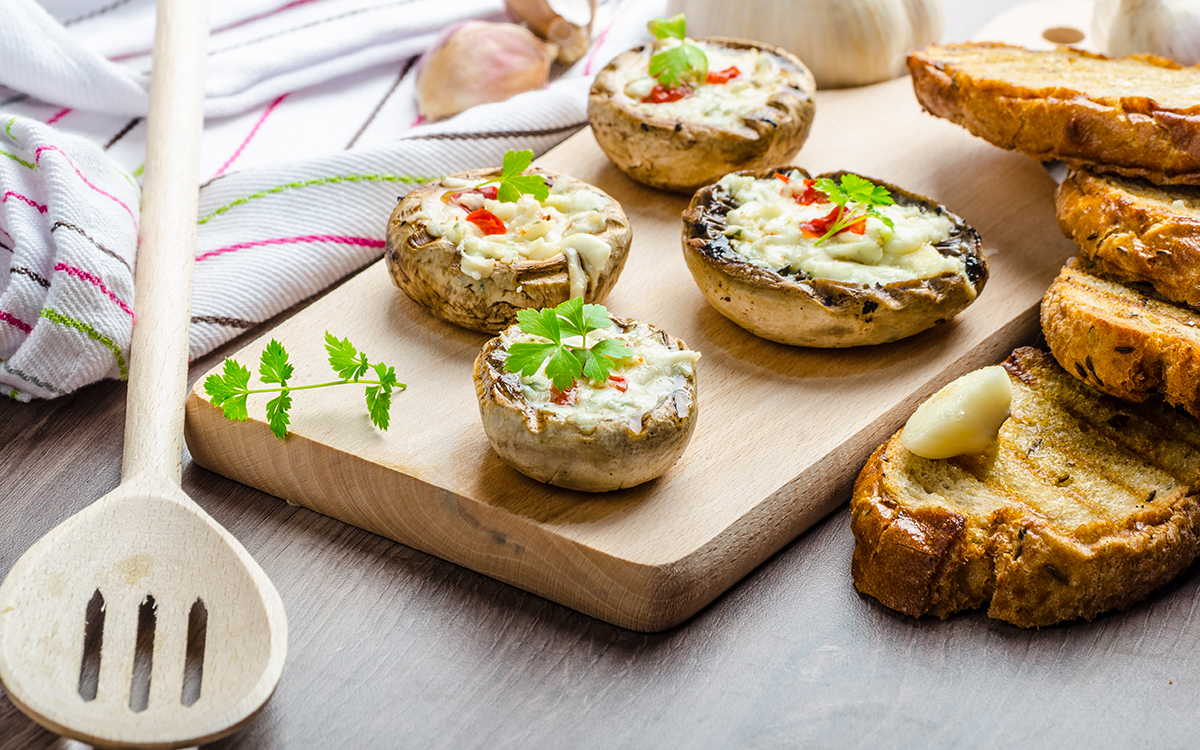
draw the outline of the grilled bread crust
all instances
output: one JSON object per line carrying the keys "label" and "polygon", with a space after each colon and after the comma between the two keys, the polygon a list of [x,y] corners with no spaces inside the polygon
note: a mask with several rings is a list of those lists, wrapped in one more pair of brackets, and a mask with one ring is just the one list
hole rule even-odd
{"label": "grilled bread crust", "polygon": [[1106,279],[1094,265],[1077,256],[1069,261],[1047,291],[1041,306],[1041,325],[1048,345],[1060,365],[1106,394],[1141,403],[1158,394],[1168,402],[1200,418],[1200,312],[1152,297],[1152,292]]}
{"label": "grilled bread crust", "polygon": [[856,541],[851,570],[857,589],[889,607],[913,616],[932,615],[944,618],[956,611],[988,605],[988,615],[1022,627],[1042,626],[1078,618],[1090,619],[1107,610],[1128,608],[1188,566],[1200,550],[1200,423],[1161,404],[1129,404],[1104,396],[1057,367],[1050,355],[1033,348],[1016,349],[1004,365],[1014,385],[1012,413],[989,452],[941,460],[924,459],[905,450],[897,434],[874,452],[857,480],[851,502],[851,525]]}
{"label": "grilled bread crust", "polygon": [[1148,283],[1161,295],[1172,301],[1200,308],[1200,188],[1189,186],[1159,188],[1145,181],[1109,175],[1096,175],[1086,170],[1072,170],[1056,191],[1056,213],[1061,230],[1107,275],[1119,281]]}
{"label": "grilled bread crust", "polygon": [[1090,164],[1095,170],[1144,177],[1158,184],[1187,183],[1200,184],[1200,67],[1183,68],[1172,61],[1148,55],[1112,59],[1065,47],[1052,51],[1036,51],[995,43],[933,45],[913,51],[907,59],[917,98],[928,112],[966,127],[969,131],[1002,148],[1020,151],[1039,160],[1062,160],[1072,167]]}

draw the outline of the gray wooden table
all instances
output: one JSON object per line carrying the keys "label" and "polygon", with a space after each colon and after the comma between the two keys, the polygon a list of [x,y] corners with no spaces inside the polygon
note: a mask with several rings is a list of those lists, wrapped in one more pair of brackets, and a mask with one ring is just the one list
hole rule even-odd
{"label": "gray wooden table", "polygon": [[[430,556],[283,502],[198,468],[185,457],[183,488],[246,545],[277,585],[287,607],[291,630],[288,662],[276,695],[250,728],[210,748],[708,748],[1113,747],[1193,748],[1200,744],[1200,616],[1195,612],[1200,573],[1195,567],[1133,609],[1083,623],[1026,631],[971,613],[940,622],[901,616],[855,593],[848,570],[853,544],[846,509],[832,514],[683,626],[653,636],[621,630]],[[25,405],[0,401],[0,576],[39,537],[118,483],[125,388],[109,381],[58,400]],[[28,722],[0,693],[0,750],[72,747]],[[966,38],[1011,1],[951,1],[946,39]],[[194,363],[192,378],[215,365],[235,344]]]}

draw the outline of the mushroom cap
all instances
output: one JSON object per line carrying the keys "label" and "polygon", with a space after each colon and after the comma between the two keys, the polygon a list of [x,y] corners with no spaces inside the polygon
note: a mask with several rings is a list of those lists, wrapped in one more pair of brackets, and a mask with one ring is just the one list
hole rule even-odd
{"label": "mushroom cap", "polygon": [[628,81],[627,71],[646,69],[654,46],[646,44],[618,55],[597,76],[589,93],[588,116],[596,141],[614,164],[632,179],[659,189],[690,193],[728,173],[744,169],[758,169],[790,160],[800,149],[808,135],[815,112],[813,75],[798,58],[781,48],[766,44],[721,37],[708,37],[695,41],[735,49],[757,49],[781,59],[781,85],[762,108],[745,114],[746,133],[686,120],[648,117],[618,96]]}
{"label": "mushroom cap", "polygon": [[[414,301],[441,319],[469,329],[495,334],[515,320],[520,309],[554,307],[571,297],[567,257],[562,254],[543,260],[520,260],[509,265],[497,263],[491,275],[478,280],[464,273],[461,267],[462,253],[451,241],[430,235],[426,220],[413,218],[421,209],[422,200],[446,188],[438,181],[419,186],[402,199],[392,213],[388,224],[385,257],[387,267],[395,285]],[[587,303],[601,303],[615,284],[626,261],[632,238],[630,223],[619,203],[605,192],[579,180],[573,180],[573,186],[594,192],[607,199],[604,230],[596,235],[610,247],[609,257],[593,285],[589,282],[584,298]],[[457,173],[447,177],[481,183],[500,174],[498,167]],[[540,168],[531,168],[525,174],[542,174],[552,181],[572,178]]]}
{"label": "mushroom cap", "polygon": [[[784,344],[822,348],[836,348],[885,343],[906,337],[945,322],[971,304],[987,282],[988,268],[977,231],[937,202],[881,181],[863,177],[888,189],[898,205],[915,205],[949,218],[952,224],[951,237],[935,246],[942,254],[963,257],[966,274],[944,273],[928,278],[867,285],[824,278],[779,273],[748,262],[735,252],[724,233],[727,213],[735,207],[725,190],[715,183],[697,191],[683,217],[683,253],[690,272],[709,303],[723,315],[757,336]],[[742,173],[761,179],[790,169],[808,175],[792,165]],[[847,172],[821,175],[836,180]]]}
{"label": "mushroom cap", "polygon": [[[638,432],[631,429],[629,420],[615,416],[601,420],[586,434],[577,424],[528,402],[523,393],[521,376],[504,370],[506,353],[504,339],[516,335],[516,325],[487,342],[474,363],[474,380],[484,429],[496,453],[510,466],[538,481],[574,490],[601,492],[631,487],[661,476],[677,462],[690,440],[699,413],[695,373],[684,377],[683,387],[672,390],[657,406],[643,415]],[[651,326],[632,320],[612,317],[612,321],[622,332],[644,324],[668,349],[687,349],[682,341]]]}

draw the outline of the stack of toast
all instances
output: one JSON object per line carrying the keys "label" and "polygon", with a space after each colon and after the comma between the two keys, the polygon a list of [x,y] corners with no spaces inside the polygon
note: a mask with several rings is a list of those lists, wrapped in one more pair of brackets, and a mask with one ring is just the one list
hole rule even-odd
{"label": "stack of toast", "polygon": [[894,436],[874,453],[858,478],[851,503],[856,546],[852,570],[857,589],[904,613],[945,617],[961,609],[987,606],[989,615],[1022,626],[1042,626],[1128,607],[1184,569],[1200,554],[1200,299],[1200,187],[1200,117],[1200,71],[1147,55],[1113,60],[1068,48],[1039,53],[996,43],[932,46],[912,53],[908,63],[921,105],[999,146],[1043,160],[1063,160],[1071,170],[1055,196],[1060,229],[1082,250],[1064,268],[1044,297],[1040,320],[1051,353],[1020,348],[1004,364],[1014,385],[1011,415],[987,452],[934,461],[909,453]]}

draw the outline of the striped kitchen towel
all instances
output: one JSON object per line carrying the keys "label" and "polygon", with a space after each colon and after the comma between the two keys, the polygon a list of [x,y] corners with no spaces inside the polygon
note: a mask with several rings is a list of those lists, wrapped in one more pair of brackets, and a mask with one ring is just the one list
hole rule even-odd
{"label": "striped kitchen towel", "polygon": [[[413,94],[417,57],[444,26],[467,17],[502,18],[500,0],[213,0],[202,168],[190,356],[196,358],[363,267],[382,255],[387,217],[398,199],[421,178],[498,164],[507,149],[529,148],[541,154],[586,124],[586,94],[596,71],[619,52],[647,40],[646,22],[665,11],[665,0],[611,0],[601,6],[589,53],[544,89],[476,108],[439,123],[420,123]],[[0,258],[8,256],[9,274],[0,279],[0,387],[18,401],[58,396],[100,379],[125,377],[131,328],[138,191],[143,155],[145,92],[153,27],[153,0],[6,0],[0,7],[0,155]]]}

